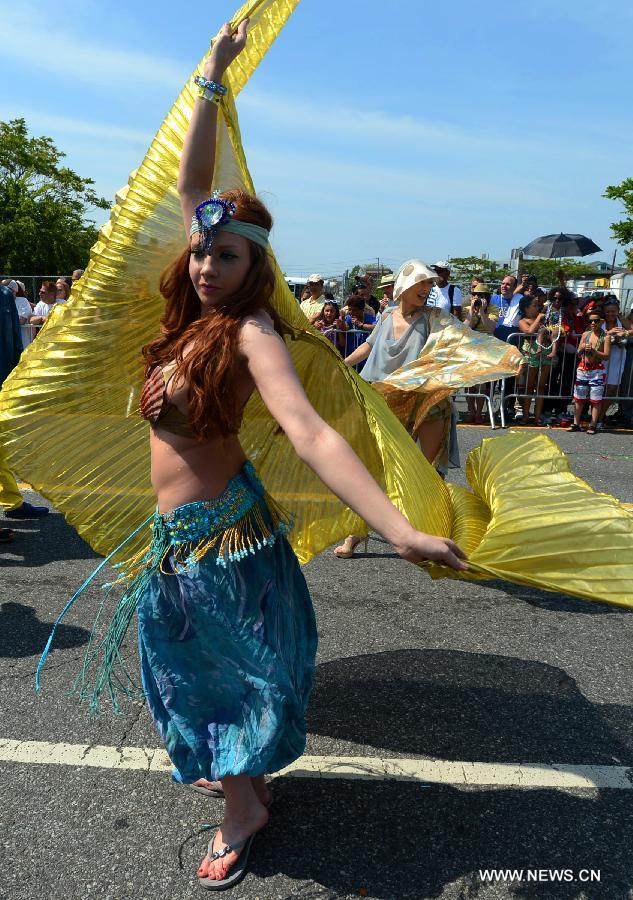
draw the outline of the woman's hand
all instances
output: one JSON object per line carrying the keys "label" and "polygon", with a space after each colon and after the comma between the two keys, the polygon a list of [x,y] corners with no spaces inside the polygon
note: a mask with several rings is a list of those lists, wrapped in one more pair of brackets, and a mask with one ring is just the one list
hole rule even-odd
{"label": "woman's hand", "polygon": [[205,63],[204,69],[205,75],[209,80],[218,80],[246,45],[249,20],[245,19],[238,27],[237,31],[233,33],[230,23],[226,23],[213,43],[211,52]]}
{"label": "woman's hand", "polygon": [[437,537],[413,530],[404,543],[393,546],[399,556],[408,561],[414,563],[430,560],[439,562],[452,568],[457,571],[465,571],[469,568],[465,562],[466,555],[456,543],[447,538]]}

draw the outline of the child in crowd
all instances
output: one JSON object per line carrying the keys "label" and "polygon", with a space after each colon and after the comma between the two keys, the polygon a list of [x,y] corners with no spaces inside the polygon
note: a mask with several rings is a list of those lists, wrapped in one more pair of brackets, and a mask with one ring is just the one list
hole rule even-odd
{"label": "child in crowd", "polygon": [[577,432],[581,430],[581,419],[587,400],[591,406],[591,422],[585,433],[592,435],[596,433],[598,420],[604,395],[606,376],[605,361],[609,359],[611,347],[611,336],[603,331],[603,315],[601,310],[594,308],[589,314],[589,329],[581,336],[578,353],[579,364],[577,369],[574,396],[575,405],[574,422],[567,430]]}
{"label": "child in crowd", "polygon": [[334,345],[341,353],[345,350],[345,335],[341,332],[340,309],[337,303],[331,299],[328,302],[324,303],[320,315],[313,323],[313,327],[323,333]]}

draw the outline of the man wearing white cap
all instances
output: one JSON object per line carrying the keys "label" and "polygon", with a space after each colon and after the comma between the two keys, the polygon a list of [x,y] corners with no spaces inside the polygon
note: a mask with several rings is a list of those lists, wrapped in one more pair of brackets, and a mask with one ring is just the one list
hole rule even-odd
{"label": "man wearing white cap", "polygon": [[307,286],[310,291],[310,297],[300,303],[300,307],[311,323],[321,314],[323,305],[326,299],[323,293],[324,280],[322,275],[316,273],[309,275]]}
{"label": "man wearing white cap", "polygon": [[437,273],[436,290],[434,296],[430,297],[428,305],[437,307],[451,313],[461,320],[462,318],[462,291],[458,285],[449,283],[450,273],[450,262],[443,260],[439,260],[431,268]]}

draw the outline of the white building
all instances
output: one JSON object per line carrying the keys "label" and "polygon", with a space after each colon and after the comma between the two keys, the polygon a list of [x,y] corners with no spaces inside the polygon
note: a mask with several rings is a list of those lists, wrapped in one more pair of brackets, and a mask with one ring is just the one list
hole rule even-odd
{"label": "white building", "polygon": [[610,279],[609,290],[617,296],[620,303],[620,307],[623,312],[629,312],[633,307],[633,272],[629,271],[615,273]]}

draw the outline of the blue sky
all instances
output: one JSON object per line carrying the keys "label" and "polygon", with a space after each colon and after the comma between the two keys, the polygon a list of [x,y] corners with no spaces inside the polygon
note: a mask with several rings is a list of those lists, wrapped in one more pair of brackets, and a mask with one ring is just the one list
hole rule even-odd
{"label": "blue sky", "polygon": [[[238,101],[244,144],[256,187],[276,218],[273,243],[282,266],[291,274],[332,273],[378,257],[394,268],[411,256],[427,260],[484,253],[500,260],[538,235],[561,231],[585,232],[604,249],[598,258],[610,259],[615,248],[608,225],[620,217],[619,204],[601,198],[605,186],[632,175],[629,64],[633,5],[623,0],[518,0],[513,5],[492,0],[428,4],[415,0],[386,4],[365,0],[301,0],[284,31]],[[239,5],[225,0],[209,4],[110,0],[0,2],[3,37],[3,84],[0,88],[0,118],[25,117],[32,133],[52,136],[74,170],[95,180],[98,192],[111,199],[142,157],[156,129],[214,33]]]}

